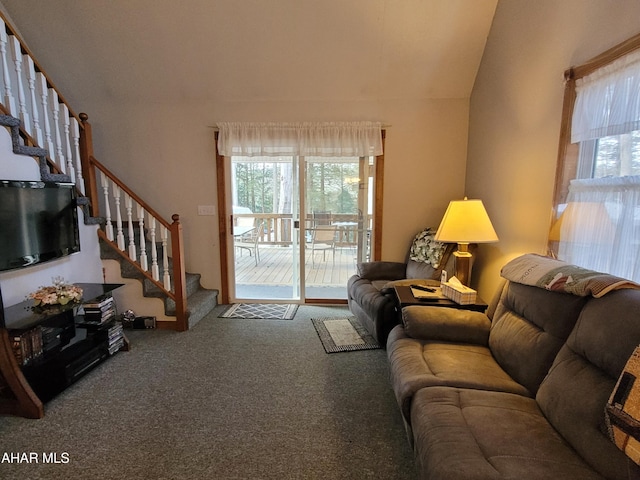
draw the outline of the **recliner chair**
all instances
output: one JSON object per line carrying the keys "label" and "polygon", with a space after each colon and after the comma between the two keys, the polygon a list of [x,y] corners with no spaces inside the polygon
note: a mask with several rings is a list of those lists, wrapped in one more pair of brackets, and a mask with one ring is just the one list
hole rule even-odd
{"label": "recliner chair", "polygon": [[[456,248],[456,244],[445,244],[437,268],[430,263],[411,260],[410,249],[405,263],[384,261],[365,262],[357,264],[357,273],[350,278],[347,285],[349,309],[353,314],[382,347],[386,347],[386,340],[391,329],[400,322],[400,314],[393,286],[415,284],[436,286],[440,285],[440,276],[443,269],[452,274],[454,270],[454,257],[452,253]],[[417,240],[426,236],[432,238],[435,233],[434,229],[426,229],[415,236],[412,247]]]}

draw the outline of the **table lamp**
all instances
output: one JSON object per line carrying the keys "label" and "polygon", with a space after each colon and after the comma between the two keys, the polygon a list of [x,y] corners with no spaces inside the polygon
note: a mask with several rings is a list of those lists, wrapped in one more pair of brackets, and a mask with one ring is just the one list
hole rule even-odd
{"label": "table lamp", "polygon": [[458,250],[454,252],[455,262],[455,275],[464,285],[468,285],[471,275],[472,255],[468,248],[470,243],[488,243],[497,242],[498,238],[483,204],[481,200],[468,200],[465,196],[464,200],[455,200],[450,202],[435,236],[435,240],[444,243],[458,243]]}
{"label": "table lamp", "polygon": [[603,203],[595,202],[569,202],[558,219],[553,225],[549,233],[549,241],[579,242],[585,244],[612,244],[614,240],[615,230],[615,226],[610,217]]}

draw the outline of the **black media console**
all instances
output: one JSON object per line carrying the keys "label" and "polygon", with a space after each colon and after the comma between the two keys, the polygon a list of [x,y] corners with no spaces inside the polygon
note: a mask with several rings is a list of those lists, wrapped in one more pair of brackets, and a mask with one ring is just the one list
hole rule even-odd
{"label": "black media console", "polygon": [[4,325],[16,360],[25,379],[35,394],[41,402],[46,402],[62,391],[96,366],[117,352],[127,346],[121,324],[116,321],[117,316],[112,292],[122,284],[107,284],[77,283],[83,290],[82,304],[72,304],[42,308],[33,306],[33,301],[29,300],[4,309]]}

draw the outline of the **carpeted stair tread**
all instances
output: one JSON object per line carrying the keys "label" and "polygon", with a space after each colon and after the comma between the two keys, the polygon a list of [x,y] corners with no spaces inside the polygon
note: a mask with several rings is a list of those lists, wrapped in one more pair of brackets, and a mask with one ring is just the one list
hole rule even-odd
{"label": "carpeted stair tread", "polygon": [[29,156],[38,158],[38,162],[40,173],[40,177],[41,181],[72,182],[70,175],[59,173],[51,173],[51,167],[47,159],[49,152],[45,149],[33,146],[25,145],[23,139],[20,134],[21,121],[10,115],[0,115],[0,126],[7,127],[11,134],[13,154]]}
{"label": "carpeted stair tread", "polygon": [[[187,317],[190,328],[196,324],[217,305],[218,290],[203,288],[200,283],[201,274],[185,272],[185,277],[187,297]],[[156,285],[141,273],[136,267],[132,265],[118,253],[107,243],[100,240],[100,253],[102,259],[111,259],[119,262],[122,277],[136,279],[141,282],[143,296],[150,298],[157,298],[163,300],[164,304],[165,316],[175,316],[175,302],[170,298]],[[161,278],[164,269],[161,258],[158,258]],[[168,262],[171,269],[172,264],[171,257]],[[151,244],[147,242],[147,249]]]}
{"label": "carpeted stair tread", "polygon": [[[187,298],[187,315],[189,327],[190,329],[194,326],[215,308],[217,305],[218,290],[201,288]],[[173,313],[175,315],[175,303]]]}

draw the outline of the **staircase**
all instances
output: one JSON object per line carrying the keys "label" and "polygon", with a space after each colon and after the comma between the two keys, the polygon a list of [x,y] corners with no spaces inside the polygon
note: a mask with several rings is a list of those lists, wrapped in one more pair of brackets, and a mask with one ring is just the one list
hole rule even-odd
{"label": "staircase", "polygon": [[74,182],[78,191],[78,203],[85,211],[85,223],[101,225],[98,232],[102,260],[115,259],[120,262],[121,278],[137,278],[141,282],[144,296],[161,299],[164,303],[165,315],[175,317],[175,321],[161,322],[160,327],[183,331],[194,325],[217,305],[218,290],[203,289],[200,283],[200,274],[185,273],[182,234],[182,226],[176,213],[169,222],[161,216],[94,157],[91,127],[86,114],[75,114],[10,25],[0,14],[0,123],[11,131],[13,152],[38,158],[41,180]]}
{"label": "staircase", "polygon": [[[108,242],[100,238],[100,254],[102,260],[113,260],[119,263],[120,276],[124,279],[137,279],[142,285],[142,293],[144,297],[158,299],[163,302],[164,314],[169,317],[176,317],[176,302],[164,293],[164,291],[146,277],[126,259],[121,256]],[[187,328],[192,328],[217,305],[218,290],[204,289],[200,282],[201,274],[185,272],[185,279],[187,302]],[[172,270],[172,258],[168,257],[168,269]],[[171,322],[167,322],[164,326],[160,321],[160,326],[171,328]],[[152,247],[151,242],[147,240],[147,248],[150,252]],[[160,269],[164,270],[164,265],[160,264]]]}

